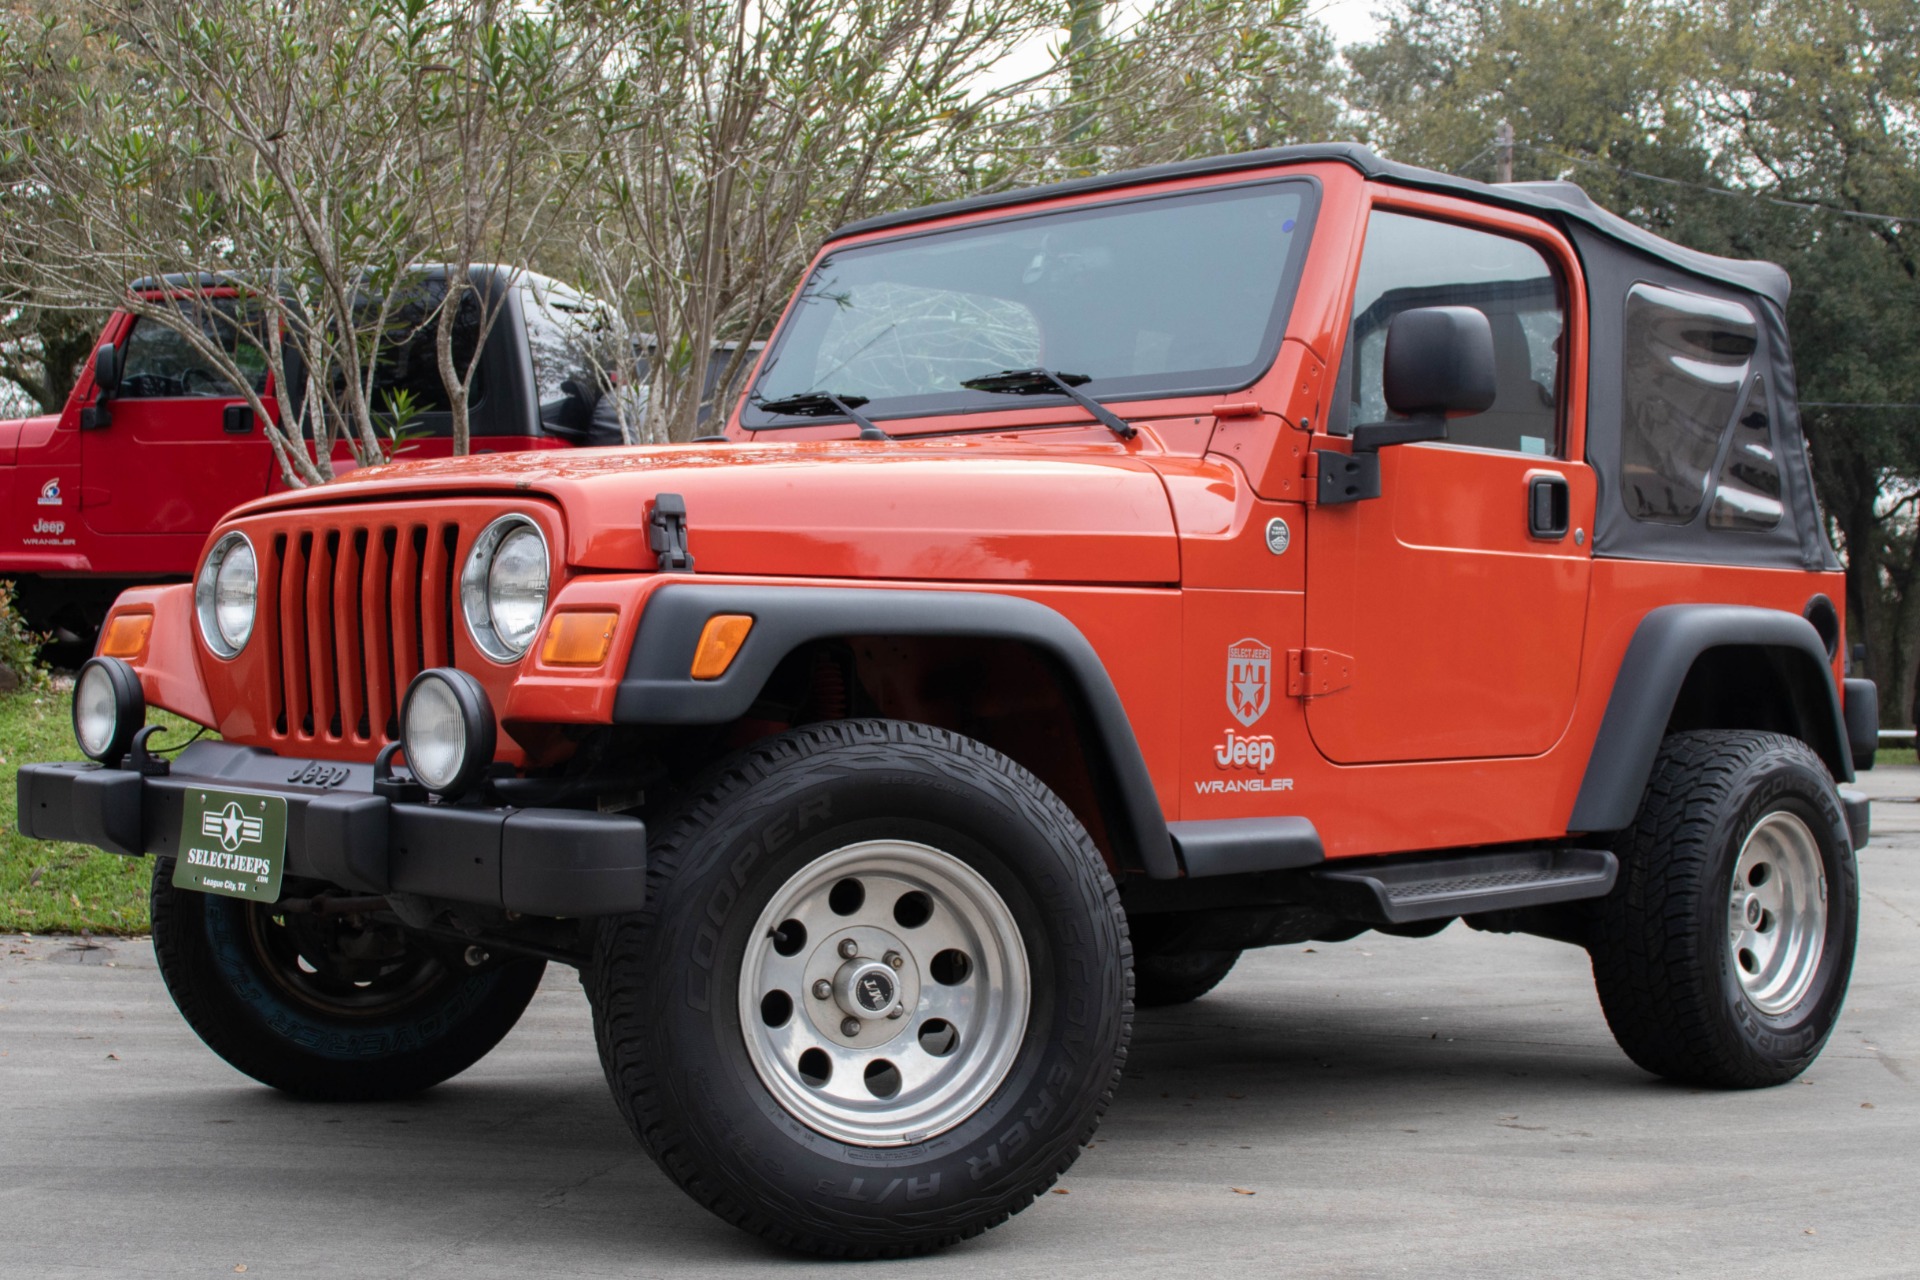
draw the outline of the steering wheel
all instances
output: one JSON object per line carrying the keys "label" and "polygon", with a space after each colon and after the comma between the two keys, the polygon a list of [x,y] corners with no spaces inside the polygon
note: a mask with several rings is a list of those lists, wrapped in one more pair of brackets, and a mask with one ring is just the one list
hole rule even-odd
{"label": "steering wheel", "polygon": [[[220,392],[224,380],[208,370],[198,367],[188,367],[179,374],[178,381],[182,394],[189,395],[216,394]],[[207,383],[207,391],[200,392],[194,389],[197,380]]]}

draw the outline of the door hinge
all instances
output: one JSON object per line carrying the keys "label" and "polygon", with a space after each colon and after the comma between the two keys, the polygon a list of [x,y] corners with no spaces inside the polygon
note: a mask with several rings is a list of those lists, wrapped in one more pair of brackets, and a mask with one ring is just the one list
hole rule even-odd
{"label": "door hinge", "polygon": [[1351,684],[1355,665],[1353,658],[1349,655],[1323,649],[1306,648],[1289,650],[1287,657],[1288,696],[1308,698],[1331,693],[1347,688]]}
{"label": "door hinge", "polygon": [[681,494],[663,493],[656,496],[650,519],[649,547],[657,556],[658,570],[665,572],[692,572],[695,564],[687,546],[687,522],[685,502]]}
{"label": "door hinge", "polygon": [[1332,450],[1312,450],[1308,456],[1306,475],[1309,501],[1321,505],[1347,504],[1379,497],[1381,492],[1378,455],[1370,453],[1347,454]]}

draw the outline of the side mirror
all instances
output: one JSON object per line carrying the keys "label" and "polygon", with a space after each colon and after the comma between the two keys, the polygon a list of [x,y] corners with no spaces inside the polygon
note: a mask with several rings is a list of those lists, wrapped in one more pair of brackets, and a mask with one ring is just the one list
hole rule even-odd
{"label": "side mirror", "polygon": [[95,351],[93,361],[94,381],[103,398],[116,390],[120,381],[121,367],[118,348],[112,343],[102,343]]}
{"label": "side mirror", "polygon": [[1481,412],[1492,406],[1497,394],[1495,355],[1490,323],[1483,311],[1467,306],[1415,308],[1398,314],[1390,322],[1383,361],[1383,388],[1388,408],[1407,419],[1356,426],[1351,436],[1354,452],[1373,452],[1386,445],[1447,439],[1447,419]]}

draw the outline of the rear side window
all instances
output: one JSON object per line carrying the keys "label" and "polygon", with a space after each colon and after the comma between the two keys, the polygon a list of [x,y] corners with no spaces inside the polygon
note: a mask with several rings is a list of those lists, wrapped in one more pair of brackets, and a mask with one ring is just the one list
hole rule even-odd
{"label": "rear side window", "polygon": [[[373,382],[373,403],[377,411],[390,408],[397,393],[406,393],[420,412],[450,412],[451,402],[439,370],[437,352],[438,309],[447,295],[445,280],[433,279],[408,287],[387,315],[387,326],[378,346]],[[451,334],[451,353],[456,375],[466,374],[480,345],[485,324],[495,318],[484,314],[481,302],[472,289],[463,290]],[[476,409],[486,398],[485,364],[475,370],[468,404]]]}
{"label": "rear side window", "polygon": [[[1691,525],[1708,498],[1710,479],[1718,483],[1710,525],[1722,528],[1768,528],[1779,523],[1779,483],[1764,382],[1752,373],[1759,328],[1754,314],[1741,303],[1643,283],[1635,285],[1627,295],[1623,349],[1622,495],[1627,510],[1636,520],[1673,525]],[[1737,437],[1723,459],[1722,442],[1731,430]],[[1734,427],[1737,409],[1745,426]]]}
{"label": "rear side window", "polygon": [[1542,253],[1520,240],[1423,218],[1377,210],[1370,215],[1340,383],[1342,388],[1331,429],[1344,434],[1356,425],[1390,419],[1383,388],[1383,368],[1388,326],[1400,312],[1423,307],[1463,305],[1479,308],[1489,319],[1496,356],[1496,399],[1487,412],[1455,419],[1449,425],[1450,444],[1544,455],[1559,452],[1557,396],[1564,315],[1557,278]]}
{"label": "rear side window", "polygon": [[1780,469],[1773,441],[1766,383],[1762,376],[1756,374],[1748,384],[1745,398],[1731,428],[1725,455],[1717,474],[1707,523],[1711,529],[1764,530],[1778,526],[1783,514]]}

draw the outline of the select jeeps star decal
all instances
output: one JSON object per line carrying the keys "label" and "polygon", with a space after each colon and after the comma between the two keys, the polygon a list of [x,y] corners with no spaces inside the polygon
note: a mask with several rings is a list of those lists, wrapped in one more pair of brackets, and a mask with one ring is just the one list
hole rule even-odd
{"label": "select jeeps star decal", "polygon": [[243,844],[263,842],[264,837],[264,821],[260,818],[244,814],[237,802],[230,801],[223,810],[205,813],[202,818],[201,835],[219,840],[223,849],[230,853],[237,851]]}
{"label": "select jeeps star decal", "polygon": [[1226,697],[1229,711],[1243,726],[1252,727],[1270,707],[1272,648],[1257,639],[1246,638],[1230,644],[1228,652]]}

